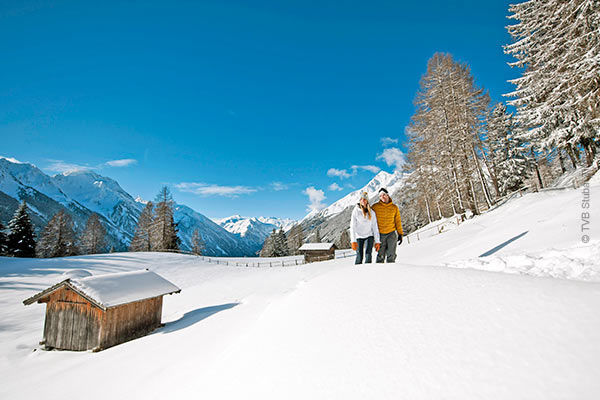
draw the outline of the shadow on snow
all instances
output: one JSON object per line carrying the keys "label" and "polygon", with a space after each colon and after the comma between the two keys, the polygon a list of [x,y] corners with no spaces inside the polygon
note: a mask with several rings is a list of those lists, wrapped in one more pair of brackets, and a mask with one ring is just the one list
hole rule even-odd
{"label": "shadow on snow", "polygon": [[217,313],[235,307],[241,303],[228,303],[220,305],[201,308],[190,311],[186,313],[178,320],[166,323],[164,327],[157,331],[157,333],[168,333],[184,329]]}
{"label": "shadow on snow", "polygon": [[491,249],[485,252],[478,257],[485,257],[491,255],[496,252],[503,248],[514,241],[524,236],[529,232],[527,231],[524,232],[510,239]]}

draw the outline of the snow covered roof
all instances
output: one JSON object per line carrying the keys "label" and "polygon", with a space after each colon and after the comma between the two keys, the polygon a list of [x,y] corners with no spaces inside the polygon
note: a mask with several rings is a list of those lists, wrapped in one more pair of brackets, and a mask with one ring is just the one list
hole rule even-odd
{"label": "snow covered roof", "polygon": [[77,278],[69,278],[47,289],[24,301],[25,306],[31,304],[66,285],[92,303],[104,310],[116,306],[169,294],[179,293],[181,289],[152,271],[142,270],[143,271],[124,272]]}
{"label": "snow covered roof", "polygon": [[298,249],[301,250],[330,250],[334,245],[334,243],[305,243]]}

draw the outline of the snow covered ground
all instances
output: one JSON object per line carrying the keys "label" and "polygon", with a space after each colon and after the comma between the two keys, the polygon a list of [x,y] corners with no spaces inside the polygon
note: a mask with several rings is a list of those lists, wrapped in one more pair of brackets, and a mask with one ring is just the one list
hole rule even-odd
{"label": "snow covered ground", "polygon": [[[350,258],[286,268],[246,268],[209,264],[194,256],[150,253],[125,253],[41,260],[0,258],[0,399],[30,399],[41,395],[51,399],[75,395],[91,399],[225,398],[414,399],[600,399],[600,311],[600,207],[582,209],[582,201],[600,202],[600,178],[594,177],[587,194],[580,188],[526,195],[442,234],[400,246],[396,264],[354,266]],[[165,297],[163,320],[167,325],[150,335],[97,353],[40,350],[45,309],[44,305],[23,306],[22,300],[65,278],[69,271],[84,269],[96,274],[150,268],[182,289],[181,293]]]}

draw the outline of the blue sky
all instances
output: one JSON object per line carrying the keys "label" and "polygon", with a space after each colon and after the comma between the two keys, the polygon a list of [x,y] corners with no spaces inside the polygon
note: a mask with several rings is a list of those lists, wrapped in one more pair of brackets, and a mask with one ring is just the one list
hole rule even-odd
{"label": "blue sky", "polygon": [[213,218],[234,214],[302,218],[310,204],[329,204],[368,182],[378,168],[393,172],[393,158],[381,157],[403,151],[404,130],[414,111],[413,100],[428,59],[437,51],[448,52],[470,65],[478,85],[487,88],[495,102],[512,87],[505,81],[519,74],[505,64],[511,59],[503,54],[501,46],[511,42],[506,30],[509,1],[417,1],[413,2],[389,1],[188,1],[102,2],[18,0],[0,2],[0,121],[1,155],[32,163],[51,175],[72,168],[94,168],[98,173],[114,178],[132,195],[152,199],[164,183],[171,187],[175,200]]}

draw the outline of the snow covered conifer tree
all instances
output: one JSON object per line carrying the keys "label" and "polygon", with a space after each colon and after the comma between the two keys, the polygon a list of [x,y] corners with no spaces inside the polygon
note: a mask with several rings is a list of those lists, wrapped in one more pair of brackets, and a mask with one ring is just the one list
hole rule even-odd
{"label": "snow covered conifer tree", "polygon": [[163,186],[157,196],[156,200],[155,215],[151,231],[151,246],[153,251],[179,250],[179,243],[180,241],[177,235],[177,227],[173,219],[174,211],[174,202],[167,186]]}
{"label": "snow covered conifer tree", "polygon": [[494,109],[491,116],[488,120],[488,140],[490,156],[494,176],[501,194],[503,195],[522,188],[528,176],[529,168],[528,159],[522,154],[522,144],[518,136],[514,136],[511,115],[507,113],[506,108],[503,103],[498,103]]}
{"label": "snow covered conifer tree", "polygon": [[198,255],[203,255],[204,252],[206,247],[205,244],[204,240],[200,234],[198,229],[195,229],[192,236],[191,240],[192,250],[191,250],[193,254]]}
{"label": "snow covered conifer tree", "polygon": [[8,250],[7,244],[8,238],[5,232],[4,233],[5,228],[3,224],[0,222],[0,256],[3,256],[7,254],[7,248]]}
{"label": "snow covered conifer tree", "polygon": [[525,68],[521,77],[509,81],[517,88],[506,95],[515,98],[508,103],[517,107],[516,117],[522,140],[530,144],[536,152],[551,151],[556,148],[564,148],[573,159],[571,146],[581,146],[585,152],[587,164],[590,165],[597,151],[600,138],[600,2],[596,0],[530,0],[517,4],[511,5],[509,18],[519,22],[507,28],[514,42],[504,47],[506,52],[517,59],[510,66]]}
{"label": "snow covered conifer tree", "polygon": [[77,254],[78,250],[75,244],[76,240],[71,217],[63,210],[61,210],[53,216],[44,229],[38,242],[36,250],[38,257],[43,258],[72,256]]}
{"label": "snow covered conifer tree", "polygon": [[149,201],[146,204],[139,217],[134,236],[130,244],[129,251],[135,252],[138,251],[152,251],[150,238],[152,225],[154,220],[154,207],[153,203]]}
{"label": "snow covered conifer tree", "polygon": [[7,248],[8,255],[16,257],[35,257],[35,249],[36,247],[33,228],[27,210],[27,206],[24,200],[15,213],[8,225],[9,232],[7,240]]}
{"label": "snow covered conifer tree", "polygon": [[107,243],[106,240],[106,230],[100,221],[98,214],[92,213],[88,219],[81,237],[80,247],[82,254],[97,254],[102,252],[105,248]]}
{"label": "snow covered conifer tree", "polygon": [[289,256],[289,250],[287,238],[285,234],[281,228],[276,234],[274,238],[274,246],[273,256],[278,257]]}

